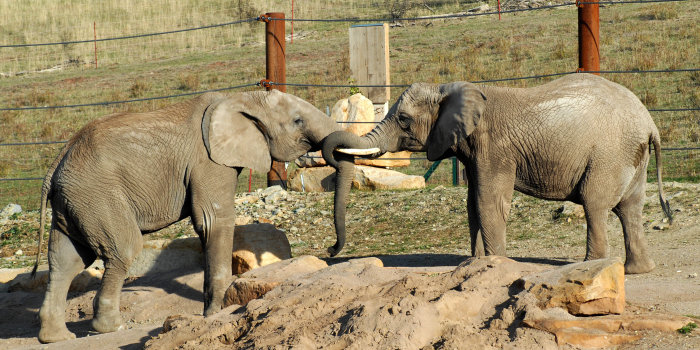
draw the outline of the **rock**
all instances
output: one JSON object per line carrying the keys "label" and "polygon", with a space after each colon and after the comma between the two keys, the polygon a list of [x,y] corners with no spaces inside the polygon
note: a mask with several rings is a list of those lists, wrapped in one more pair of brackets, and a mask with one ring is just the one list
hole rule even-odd
{"label": "rock", "polygon": [[262,196],[264,199],[265,203],[275,203],[279,201],[287,198],[288,194],[280,185],[274,185],[276,186],[271,186],[267,188],[262,191]]}
{"label": "rock", "polygon": [[601,316],[595,317],[575,317],[570,315],[564,310],[557,308],[552,308],[539,313],[528,312],[523,320],[524,324],[530,327],[546,331],[554,334],[559,345],[568,344],[588,348],[599,348],[619,345],[637,340],[642,336],[636,332],[649,331],[674,332],[678,329],[692,320],[686,317],[671,315],[640,315],[634,314]]}
{"label": "rock", "polygon": [[481,4],[480,6],[467,10],[467,12],[472,13],[481,13],[486,12],[490,10],[490,6],[487,4]]}
{"label": "rock", "polygon": [[555,218],[585,218],[585,213],[582,205],[579,205],[572,202],[566,201],[555,212]]}
{"label": "rock", "polygon": [[410,158],[412,152],[408,151],[403,151],[399,152],[389,152],[375,159],[355,158],[355,164],[360,165],[372,166],[377,167],[406,167],[410,165],[410,159],[396,159],[399,158]]}
{"label": "rock", "polygon": [[[419,189],[425,187],[425,179],[421,176],[407,175],[397,171],[358,165],[355,168],[354,178],[352,184],[352,188],[362,190],[376,190],[380,189],[384,190],[395,189]],[[333,191],[335,187],[335,169],[331,167],[322,167],[318,168],[301,168],[290,171],[288,179],[288,185],[291,190],[302,192],[314,192]]]}
{"label": "rock", "polygon": [[[337,101],[332,110],[331,116],[335,121],[340,123],[343,130],[347,131],[356,135],[361,136],[372,130],[376,125],[384,117],[383,113],[376,115],[374,104],[367,98],[358,92],[348,98]],[[356,158],[355,163],[359,165],[363,165],[381,167],[404,167],[410,165],[410,159],[400,160],[394,158],[409,158],[412,152],[399,152],[397,153],[387,153],[376,159],[366,159]],[[306,154],[295,161],[295,164],[300,167],[312,167],[325,166],[327,162],[322,158],[321,151]]]}
{"label": "rock", "polygon": [[6,219],[15,214],[23,212],[22,211],[22,209],[20,205],[12,203],[11,203],[6,206],[0,212],[0,219]]}
{"label": "rock", "polygon": [[[24,292],[43,293],[46,289],[48,283],[49,275],[49,270],[45,267],[41,270],[37,271],[35,277],[32,277],[30,272],[20,273],[13,279],[7,283],[7,292]],[[95,263],[94,265],[84,270],[73,279],[69,288],[69,292],[82,292],[94,287],[97,287],[101,281],[104,270],[99,268]]]}
{"label": "rock", "polygon": [[237,215],[235,221],[235,225],[236,227],[253,223],[253,217],[249,215]]}
{"label": "rock", "polygon": [[241,305],[245,305],[251,300],[259,298],[284,281],[295,279],[302,275],[317,271],[328,266],[324,261],[312,256],[302,256],[295,258],[281,261],[243,273],[238,279],[234,280],[230,287],[226,291],[224,301],[225,306],[236,304]]}
{"label": "rock", "polygon": [[298,168],[289,172],[288,177],[288,188],[293,191],[302,192],[324,192],[333,191],[335,186],[335,168],[328,166],[323,167],[309,168]]}
{"label": "rock", "polygon": [[425,180],[422,176],[408,175],[392,170],[375,168],[366,166],[357,166],[354,180],[353,181],[353,187],[362,190],[378,190],[401,189],[416,189],[425,188]]}
{"label": "rock", "polygon": [[259,197],[255,195],[243,195],[243,196],[236,198],[235,203],[236,205],[247,204],[251,204],[259,201]]}
{"label": "rock", "polygon": [[233,274],[241,274],[252,269],[271,264],[283,260],[291,258],[291,248],[288,240],[284,232],[275,228],[275,226],[270,224],[251,224],[251,225],[236,226],[234,237],[234,247],[232,255],[232,268]]}
{"label": "rock", "polygon": [[520,279],[521,285],[538,299],[542,308],[561,307],[567,309],[571,314],[582,315],[619,314],[623,312],[625,304],[624,273],[624,267],[620,258],[609,258],[582,262],[567,265],[553,270],[526,276]]}

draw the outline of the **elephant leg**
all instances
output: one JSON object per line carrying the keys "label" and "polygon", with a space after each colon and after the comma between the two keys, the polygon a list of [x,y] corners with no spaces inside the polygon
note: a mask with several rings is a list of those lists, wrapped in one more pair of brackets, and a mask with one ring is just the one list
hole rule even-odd
{"label": "elephant leg", "polygon": [[[235,190],[240,169],[233,169],[222,166],[217,166],[207,172],[209,177],[218,180],[193,183],[193,210],[192,219],[195,230],[199,235],[204,253],[204,316],[211,316],[222,309],[225,293],[232,280],[232,271],[231,267],[235,218]],[[219,179],[232,179],[227,181]]]}
{"label": "elephant leg", "polygon": [[587,247],[585,260],[591,260],[605,258],[608,256],[607,250],[608,248],[607,233],[607,219],[610,208],[601,207],[593,207],[592,205],[584,203],[584,209],[587,222]]}
{"label": "elephant leg", "polygon": [[[123,326],[120,314],[120,295],[128,270],[134,259],[140,252],[142,248],[142,241],[141,232],[135,222],[129,225],[122,224],[132,219],[123,219],[121,227],[108,230],[104,230],[107,234],[109,250],[105,251],[103,256],[105,269],[100,288],[93,302],[94,312],[94,317],[92,321],[92,328],[101,333],[113,332],[122,328]],[[112,223],[109,227],[118,227]]]}
{"label": "elephant leg", "polygon": [[[472,185],[472,181],[468,179],[468,199],[467,206],[469,227],[471,248],[471,253],[473,257],[484,256],[485,254],[483,239],[480,229],[481,223],[477,214],[476,185]],[[467,178],[470,178],[469,174]]]}
{"label": "elephant leg", "polygon": [[76,338],[74,334],[67,329],[65,321],[66,299],[70,285],[74,277],[95,260],[95,254],[86,247],[79,245],[62,232],[52,227],[49,242],[48,260],[49,264],[49,280],[44,300],[39,313],[41,325],[38,338],[43,343],[49,343]]}
{"label": "elephant leg", "polygon": [[651,271],[656,266],[647,251],[647,242],[644,234],[643,223],[644,187],[646,181],[644,178],[642,182],[637,184],[631,195],[620,202],[613,210],[620,220],[622,225],[626,253],[625,268],[625,273],[629,274],[644,273]]}
{"label": "elephant leg", "polygon": [[[477,215],[479,218],[484,250],[486,255],[495,255],[506,256],[506,221],[509,213],[513,190],[513,184],[493,187],[489,189],[480,189],[477,195]],[[502,190],[505,188],[509,189],[506,191]]]}

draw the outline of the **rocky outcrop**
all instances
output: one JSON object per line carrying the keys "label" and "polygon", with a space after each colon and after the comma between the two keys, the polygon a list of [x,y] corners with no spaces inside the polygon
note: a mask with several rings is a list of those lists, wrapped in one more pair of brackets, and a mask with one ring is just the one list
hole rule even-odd
{"label": "rocky outcrop", "polygon": [[264,266],[283,260],[291,258],[291,249],[290,244],[284,232],[275,228],[273,224],[254,224],[250,225],[237,226],[235,230],[232,258],[232,270],[233,274],[241,274],[253,269]]}
{"label": "rocky outcrop", "polygon": [[[362,190],[381,190],[404,189],[418,189],[425,188],[425,180],[422,176],[408,175],[393,170],[359,165],[355,167],[354,178],[352,182],[352,188]],[[293,191],[304,192],[322,192],[333,191],[335,187],[335,169],[331,167],[320,167],[316,168],[303,168],[295,169],[289,173],[288,187]]]}
{"label": "rocky outcrop", "polygon": [[566,309],[573,315],[592,315],[619,314],[623,312],[625,307],[624,266],[620,258],[612,258],[580,262],[567,265],[563,267],[533,275],[526,276],[521,279],[522,287],[537,298],[542,308],[560,307]]}

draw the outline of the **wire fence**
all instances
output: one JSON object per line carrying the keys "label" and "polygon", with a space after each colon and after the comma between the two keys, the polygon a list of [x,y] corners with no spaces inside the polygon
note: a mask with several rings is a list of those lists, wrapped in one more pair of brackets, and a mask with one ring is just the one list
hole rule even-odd
{"label": "wire fence", "polygon": [[[56,135],[52,130],[63,121],[51,120],[51,116],[65,109],[68,114],[67,123],[74,124],[73,131],[85,122],[85,115],[101,115],[106,107],[133,110],[129,105],[159,107],[168,100],[201,94],[206,92],[244,90],[260,87],[260,82],[244,82],[261,73],[248,71],[237,77],[241,84],[222,86],[219,80],[216,87],[150,97],[141,97],[133,91],[130,97],[97,102],[58,104],[55,99],[38,97],[15,101],[13,106],[0,106],[3,122],[13,117],[14,124],[8,126],[21,129],[32,123],[41,125],[41,130],[29,139],[23,138],[31,132],[20,132],[14,137],[0,137],[0,196],[6,201],[18,202],[31,208],[38,206],[38,181],[43,179],[41,171],[51,162],[72,132],[60,132],[61,141],[47,141],[46,135]],[[197,36],[195,40],[210,36],[211,43],[204,52],[215,52],[234,42],[233,47],[243,47],[242,31],[235,33],[233,29],[265,19],[260,16],[239,19],[222,23],[146,33],[100,38],[58,41],[31,43],[7,43],[0,45],[0,77],[10,78],[43,72],[52,73],[52,67],[62,66],[55,72],[71,70],[71,63],[75,69],[83,70],[99,61],[107,65],[129,65],[140,60],[146,61],[167,62],[157,50],[149,50],[149,46],[168,47],[167,40],[156,45],[153,41],[162,38],[191,35],[195,32],[208,33]],[[666,115],[657,122],[664,140],[678,140],[663,147],[665,174],[681,174],[679,178],[700,179],[700,144],[698,140],[700,125],[697,106],[670,106],[664,101],[672,98],[657,94],[643,98],[650,112]],[[533,8],[483,12],[405,17],[331,18],[284,18],[289,22],[316,24],[379,22],[395,23],[446,20],[458,20],[474,17],[575,7],[576,1]],[[310,90],[323,88],[338,89],[355,89],[361,87],[385,87],[403,89],[411,84],[367,85],[348,83],[301,82],[284,83],[270,82],[271,85],[283,85],[313,96]],[[700,68],[690,68],[600,70],[601,75],[691,74],[691,79],[700,79]],[[576,73],[575,71],[563,71],[556,73],[527,75],[492,79],[476,79],[471,82],[482,84],[488,83],[517,82],[545,79]],[[401,171],[422,176],[431,163],[422,153],[410,156],[411,165]],[[247,190],[265,186],[265,174],[251,174],[246,182],[244,173],[239,184],[239,190]],[[89,58],[74,59],[78,56],[70,47],[101,45],[93,63]],[[453,174],[447,165],[442,165],[429,181],[436,183],[450,183]],[[123,51],[148,51],[152,53],[134,59],[110,58],[109,52]],[[607,1],[598,3],[607,5],[679,2],[686,0],[655,0],[651,1]],[[184,40],[186,48],[165,50],[172,55],[195,51],[205,46]],[[261,31],[252,27],[248,31],[253,36],[252,43],[261,42]],[[27,116],[27,120],[17,121],[32,111],[47,113],[47,116]],[[369,124],[378,122],[341,122],[348,124]],[[53,54],[43,55],[44,50],[54,50]],[[106,46],[117,42],[123,43],[111,48]],[[387,160],[406,160],[407,158],[395,157]],[[83,53],[81,57],[89,57],[93,52]],[[44,61],[35,61],[37,56],[43,57]],[[684,93],[677,90],[668,94]],[[58,59],[59,65],[50,62]],[[304,156],[312,159],[319,156]],[[31,62],[23,68],[24,62]],[[692,96],[690,101],[697,103]]]}

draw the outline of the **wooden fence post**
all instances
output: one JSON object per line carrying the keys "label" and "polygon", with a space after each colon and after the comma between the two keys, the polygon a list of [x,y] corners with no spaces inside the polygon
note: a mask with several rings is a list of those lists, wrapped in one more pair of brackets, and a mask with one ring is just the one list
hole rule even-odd
{"label": "wooden fence post", "polygon": [[[266,21],[265,31],[266,51],[266,79],[277,84],[282,84],[286,83],[286,60],[285,37],[285,17],[284,13],[274,12],[272,13],[267,13],[263,16],[270,18]],[[267,186],[279,185],[286,190],[287,186],[287,174],[284,162],[273,161],[271,169],[267,175]],[[286,85],[274,85],[266,87],[269,90],[274,88],[286,93]]]}
{"label": "wooden fence post", "polygon": [[600,71],[599,54],[599,7],[598,0],[577,0],[578,14],[579,44],[579,72],[595,72]]}

